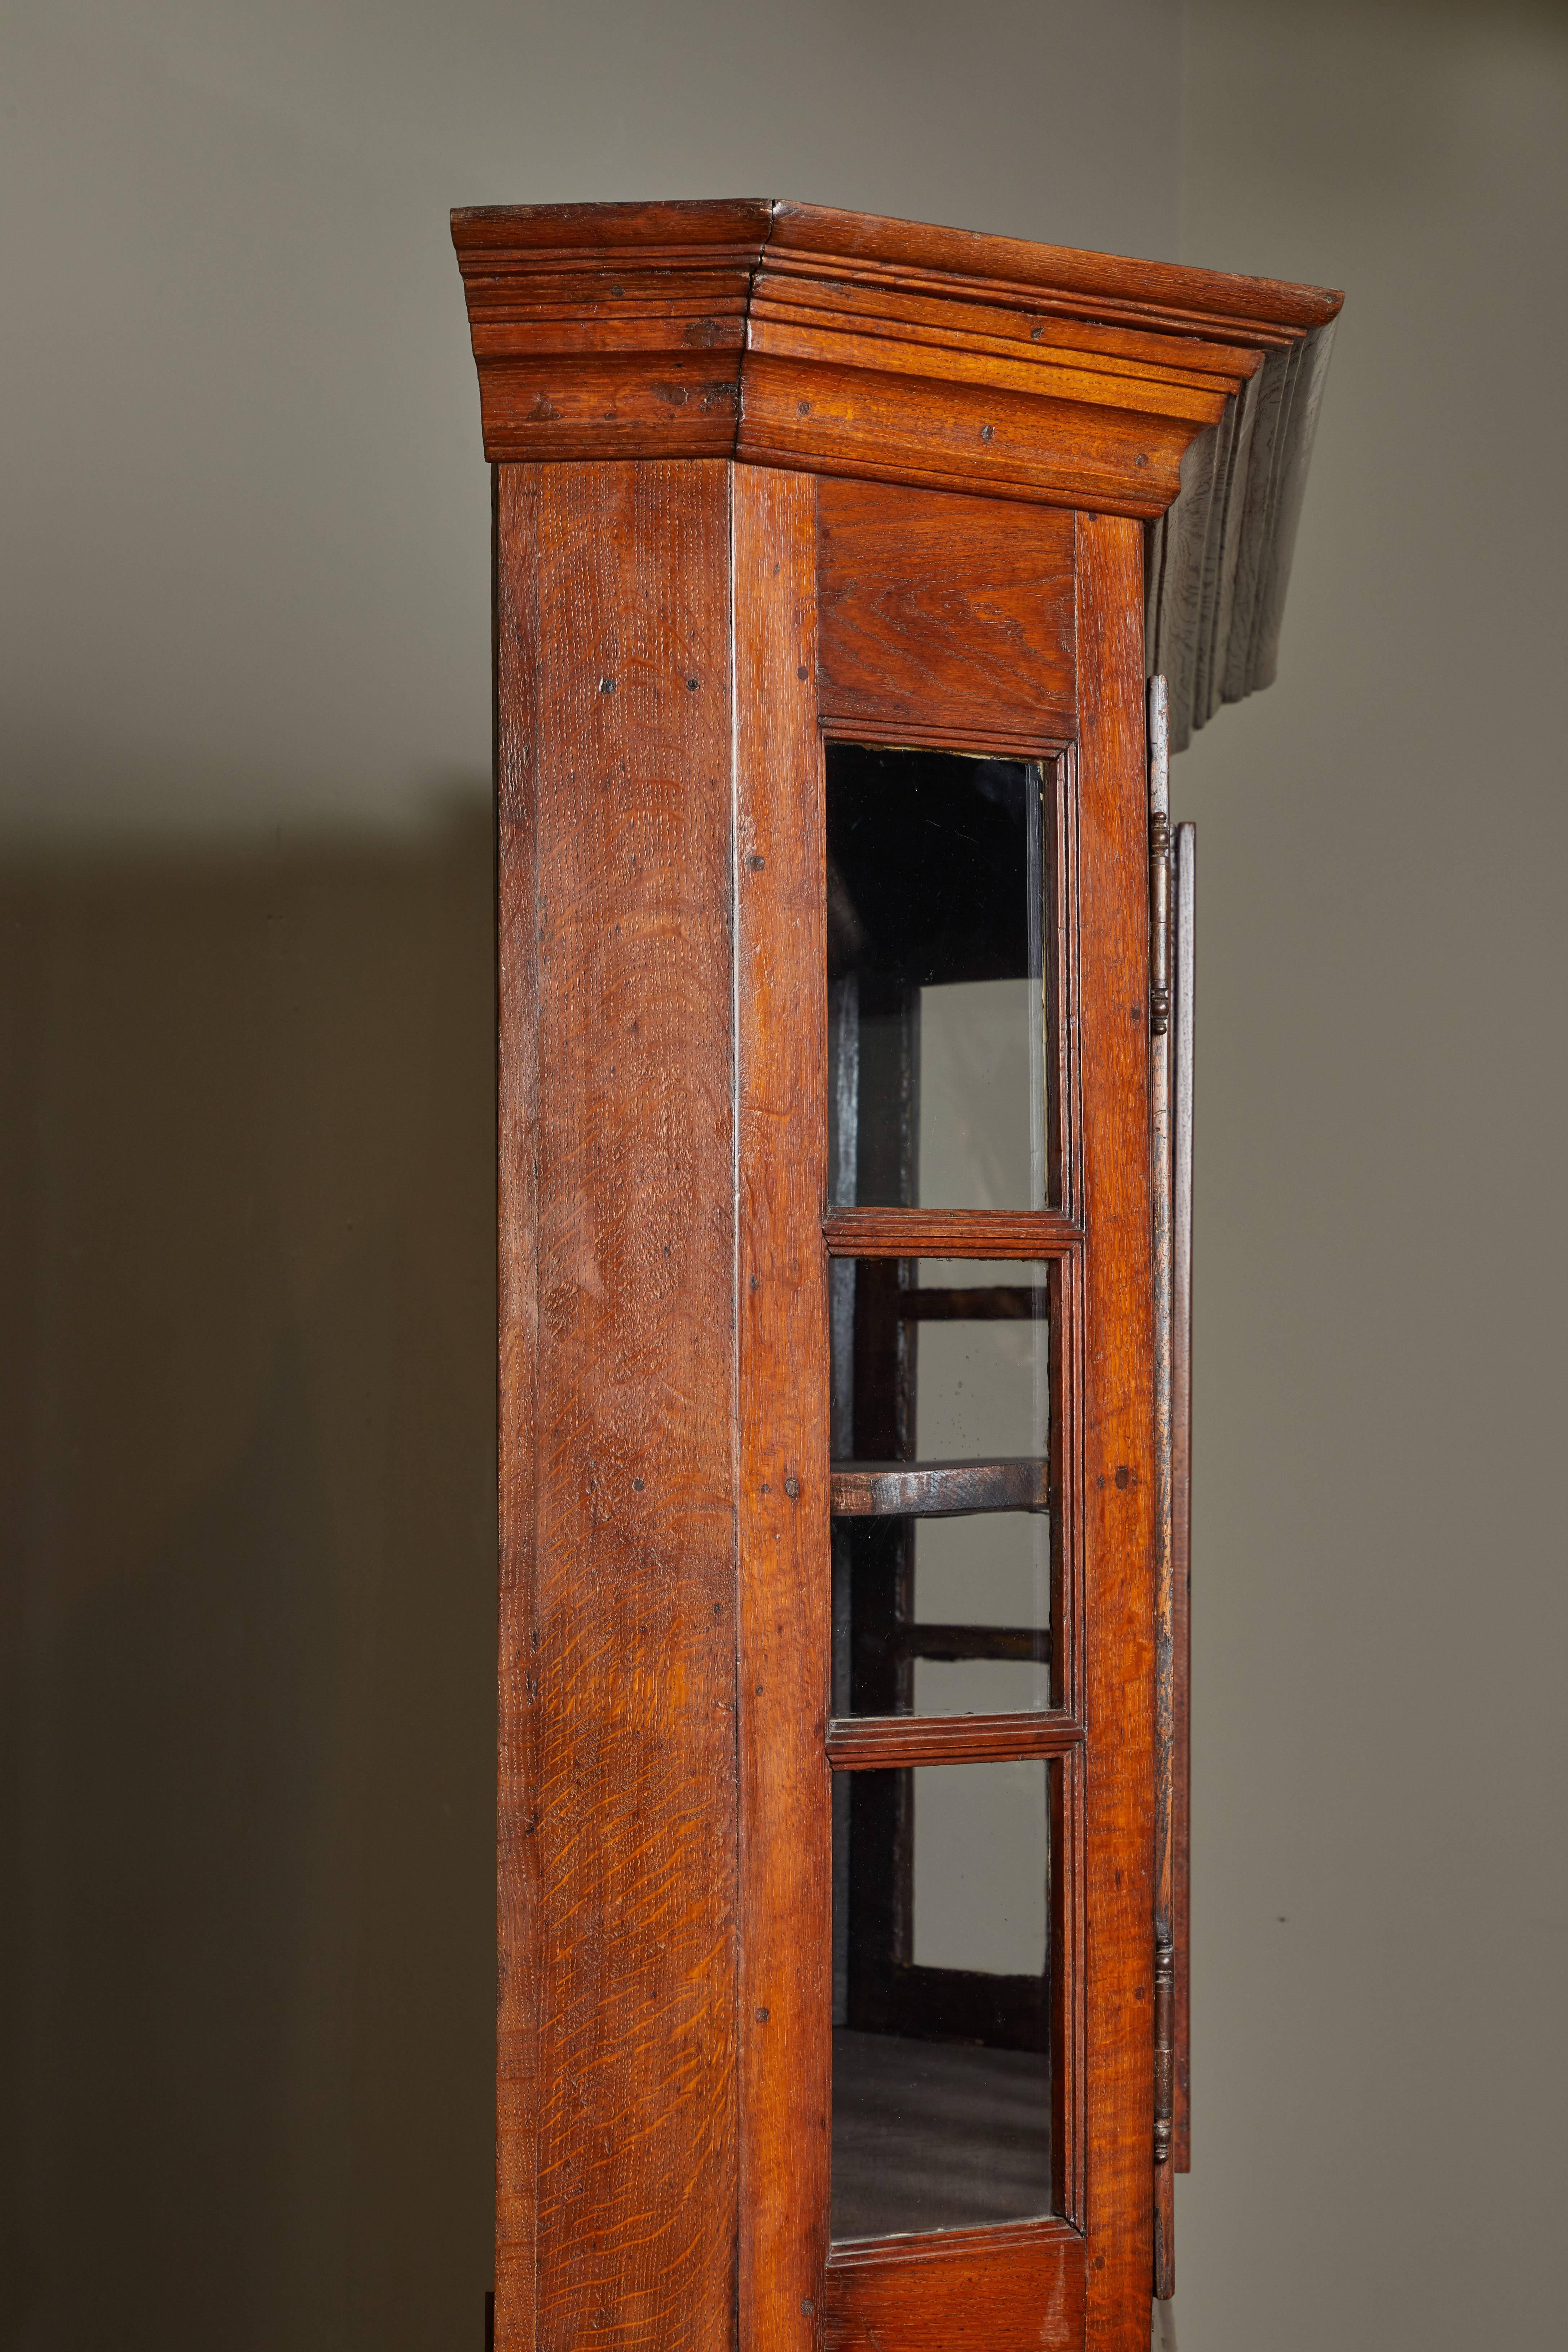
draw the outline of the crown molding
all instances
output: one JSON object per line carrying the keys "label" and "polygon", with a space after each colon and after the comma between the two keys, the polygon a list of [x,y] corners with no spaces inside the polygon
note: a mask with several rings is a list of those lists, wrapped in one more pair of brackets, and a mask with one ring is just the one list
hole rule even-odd
{"label": "crown molding", "polygon": [[737,201],[478,208],[452,215],[479,381],[485,454],[493,462],[708,457],[1120,514],[1149,525],[1147,645],[1171,678],[1173,747],[1218,704],[1271,678],[1289,559],[1337,293],[791,204]]}

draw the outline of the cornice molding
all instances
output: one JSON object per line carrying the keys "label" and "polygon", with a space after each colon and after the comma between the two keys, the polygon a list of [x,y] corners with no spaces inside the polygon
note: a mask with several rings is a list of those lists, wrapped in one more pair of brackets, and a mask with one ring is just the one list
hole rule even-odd
{"label": "cornice molding", "polygon": [[1285,583],[1337,293],[791,204],[741,201],[481,208],[452,215],[479,379],[485,452],[492,462],[709,457],[1127,515],[1149,525],[1149,658],[1171,677],[1173,747],[1217,707],[1272,677]]}

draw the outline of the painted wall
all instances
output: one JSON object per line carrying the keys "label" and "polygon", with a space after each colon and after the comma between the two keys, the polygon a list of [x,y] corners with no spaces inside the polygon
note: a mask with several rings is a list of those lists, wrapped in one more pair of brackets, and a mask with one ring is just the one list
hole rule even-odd
{"label": "painted wall", "polygon": [[1310,481],[1277,687],[1215,721],[1173,770],[1173,808],[1200,820],[1194,1715],[1194,2173],[1180,2189],[1178,2306],[1184,2352],[1442,2352],[1549,2343],[1561,2329],[1565,2039],[1568,1580],[1562,1500],[1564,1085],[1563,475],[1556,457],[1568,349],[1562,297],[1568,241],[1568,20],[1562,9],[1190,0],[1185,87],[1183,256],[1349,289]]}
{"label": "painted wall", "polygon": [[14,0],[5,18],[4,184],[6,761],[0,789],[0,1557],[3,1560],[0,2343],[31,2352],[477,2348],[489,2276],[492,2041],[493,1312],[488,491],[447,207],[455,202],[760,191],[1165,256],[1175,251],[1180,17],[1174,0],[986,0],[958,16],[921,0],[783,0],[763,13],[710,5],[346,5],[346,0]]}

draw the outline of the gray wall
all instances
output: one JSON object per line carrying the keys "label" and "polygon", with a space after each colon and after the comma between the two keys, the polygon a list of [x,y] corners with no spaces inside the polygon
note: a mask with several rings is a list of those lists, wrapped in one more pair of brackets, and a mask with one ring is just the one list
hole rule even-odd
{"label": "gray wall", "polygon": [[1567,1765],[1563,1484],[1564,856],[1562,387],[1568,366],[1568,20],[1562,11],[1192,0],[1186,63],[1183,257],[1347,287],[1275,688],[1215,721],[1173,772],[1173,804],[1200,822],[1195,1561],[1194,2169],[1178,2207],[1185,2352],[1543,2346],[1562,2328]]}
{"label": "gray wall", "polygon": [[493,1219],[489,780],[488,484],[447,209],[456,201],[772,193],[1165,255],[1174,252],[1181,19],[1173,0],[945,9],[898,0],[789,0],[773,7],[344,4],[344,0],[49,0],[6,13],[4,184],[7,757],[0,816],[0,1282],[5,1755],[0,2343],[35,2352],[478,2348],[489,2278],[493,1978]]}
{"label": "gray wall", "polygon": [[1202,817],[1195,2152],[1180,2218],[1186,2352],[1541,2340],[1561,2201],[1562,1833],[1562,1538],[1548,1513],[1563,1256],[1544,1173],[1561,1159],[1561,971],[1545,895],[1561,864],[1562,755],[1546,724],[1563,607],[1552,562],[1561,311],[1565,58],[1560,16],[1193,2],[1185,49],[1175,0],[1045,5],[515,6],[56,0],[9,8],[5,41],[6,729],[0,929],[5,1811],[5,2050],[0,2341],[30,2351],[475,2345],[489,2266],[492,1445],[486,487],[447,209],[450,202],[754,190],[1165,257],[1176,253],[1179,124],[1184,257],[1349,286],[1278,688],[1216,722],[1176,769],[1177,812]]}

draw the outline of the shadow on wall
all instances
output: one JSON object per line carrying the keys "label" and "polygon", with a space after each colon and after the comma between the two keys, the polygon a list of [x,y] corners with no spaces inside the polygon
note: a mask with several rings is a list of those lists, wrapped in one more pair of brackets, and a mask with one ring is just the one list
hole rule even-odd
{"label": "shadow on wall", "polygon": [[4,1264],[3,1508],[6,1780],[7,2170],[0,2223],[0,2343],[30,2351],[479,2346],[489,2268],[493,2014],[494,1445],[493,1006],[489,797],[468,796],[422,843],[36,862],[0,885],[0,1263]]}

